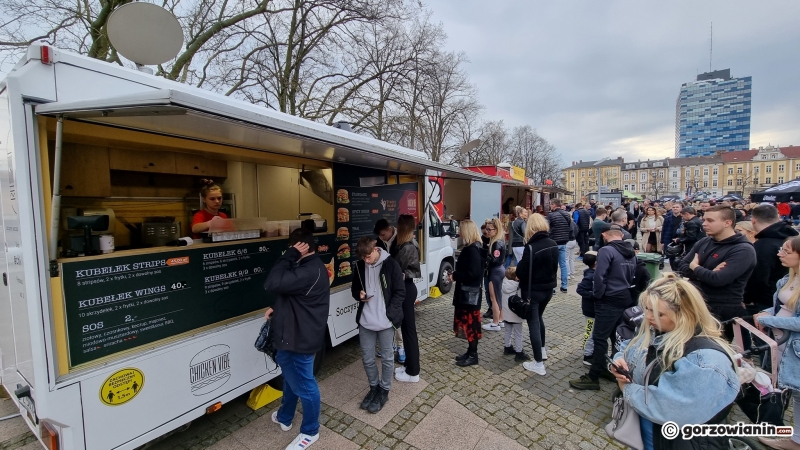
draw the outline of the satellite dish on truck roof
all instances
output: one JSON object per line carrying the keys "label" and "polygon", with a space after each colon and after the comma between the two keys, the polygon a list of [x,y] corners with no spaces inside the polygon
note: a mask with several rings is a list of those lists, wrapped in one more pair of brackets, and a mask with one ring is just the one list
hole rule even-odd
{"label": "satellite dish on truck roof", "polygon": [[158,65],[175,58],[183,45],[183,32],[179,22],[169,11],[157,5],[143,2],[132,2],[117,8],[108,19],[107,28],[108,38],[118,53],[139,65]]}

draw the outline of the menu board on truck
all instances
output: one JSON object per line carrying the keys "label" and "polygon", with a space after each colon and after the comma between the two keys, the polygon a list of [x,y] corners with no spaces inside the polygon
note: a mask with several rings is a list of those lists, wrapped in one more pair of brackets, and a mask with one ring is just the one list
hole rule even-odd
{"label": "menu board on truck", "polygon": [[336,220],[336,284],[350,282],[352,274],[352,264],[358,259],[356,253],[356,244],[361,237],[372,234],[376,222],[382,218],[387,220],[392,226],[396,226],[398,217],[403,214],[414,215],[415,221],[419,220],[418,213],[419,203],[417,183],[404,183],[406,184],[384,185],[367,187],[335,186],[337,191],[336,200],[337,215]]}
{"label": "menu board on truck", "polygon": [[[76,261],[62,262],[62,276],[70,366],[82,364],[116,353],[265,308],[274,302],[275,295],[262,289],[267,275],[279,257],[288,247],[288,238],[268,241],[250,241],[217,246],[185,247],[172,251]],[[328,269],[329,282],[333,283],[333,235],[317,236],[318,253]]]}

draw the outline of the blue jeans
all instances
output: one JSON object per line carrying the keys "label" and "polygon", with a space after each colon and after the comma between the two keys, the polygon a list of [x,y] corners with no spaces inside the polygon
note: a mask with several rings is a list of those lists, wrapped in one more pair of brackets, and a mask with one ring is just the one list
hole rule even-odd
{"label": "blue jeans", "polygon": [[319,421],[321,403],[320,394],[317,382],[313,374],[315,354],[304,354],[278,350],[276,357],[276,362],[281,368],[284,379],[284,386],[281,406],[278,410],[277,418],[280,423],[288,426],[292,423],[296,410],[298,399],[302,402],[303,416],[300,432],[309,435],[318,435],[320,426]]}
{"label": "blue jeans", "polygon": [[511,267],[512,263],[515,265],[519,262],[515,260],[517,259],[516,258],[512,250],[509,247],[508,252],[508,254],[507,254],[504,266],[506,268]]}
{"label": "blue jeans", "polygon": [[640,425],[642,438],[645,450],[654,450],[654,438],[653,423],[644,417],[640,415]]}
{"label": "blue jeans", "polygon": [[569,272],[567,260],[567,253],[566,244],[562,245],[558,245],[559,255],[559,264],[561,275],[561,289],[567,289],[568,285],[568,278]]}

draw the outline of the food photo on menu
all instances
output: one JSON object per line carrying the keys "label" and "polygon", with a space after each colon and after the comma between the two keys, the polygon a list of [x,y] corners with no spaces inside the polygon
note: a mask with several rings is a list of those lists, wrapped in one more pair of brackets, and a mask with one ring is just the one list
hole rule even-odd
{"label": "food photo on menu", "polygon": [[325,264],[329,279],[329,284],[332,284],[335,278],[335,274],[334,265],[335,263],[333,257],[330,262]]}
{"label": "food photo on menu", "polygon": [[338,189],[336,195],[338,205],[339,204],[350,204],[348,191],[344,189]]}
{"label": "food photo on menu", "polygon": [[351,252],[350,247],[348,243],[344,243],[339,247],[336,255],[337,259],[341,260],[345,260],[350,258],[351,256]]}
{"label": "food photo on menu", "polygon": [[340,222],[349,222],[350,220],[350,214],[348,209],[346,208],[338,208],[337,213],[337,221]]}
{"label": "food photo on menu", "polygon": [[339,270],[337,276],[339,277],[343,277],[350,276],[351,274],[351,263],[347,261],[342,261],[339,266]]}
{"label": "food photo on menu", "polygon": [[339,227],[337,231],[337,235],[336,240],[339,241],[348,241],[350,237],[350,233],[347,227]]}

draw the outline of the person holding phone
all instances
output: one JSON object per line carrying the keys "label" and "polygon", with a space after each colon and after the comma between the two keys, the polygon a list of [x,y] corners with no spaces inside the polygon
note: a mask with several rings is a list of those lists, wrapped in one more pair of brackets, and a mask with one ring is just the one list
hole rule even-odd
{"label": "person holding phone", "polygon": [[[721,338],[720,323],[711,315],[699,291],[692,284],[669,273],[653,283],[640,295],[640,304],[645,313],[645,320],[632,340],[623,342],[608,369],[613,373],[624,396],[639,415],[643,441],[646,449],[675,448],[676,441],[666,439],[661,432],[661,426],[670,420],[680,427],[687,424],[722,424],[726,418],[739,392],[739,380],[733,364],[733,352],[726,341]],[[724,437],[708,436],[695,436],[690,442],[680,441],[688,448],[727,448]]]}
{"label": "person holding phone", "polygon": [[[359,332],[359,340],[362,351],[362,360],[369,383],[369,391],[359,406],[363,409],[374,414],[380,411],[387,401],[394,371],[393,344],[395,330],[401,326],[403,319],[403,303],[406,294],[403,273],[398,263],[390,257],[389,252],[377,246],[378,236],[364,236],[357,242],[356,251],[360,259],[355,265],[356,269],[351,288],[352,297],[359,302],[356,315]],[[375,353],[376,342],[382,354],[381,362],[382,370],[380,374],[377,368]]]}

